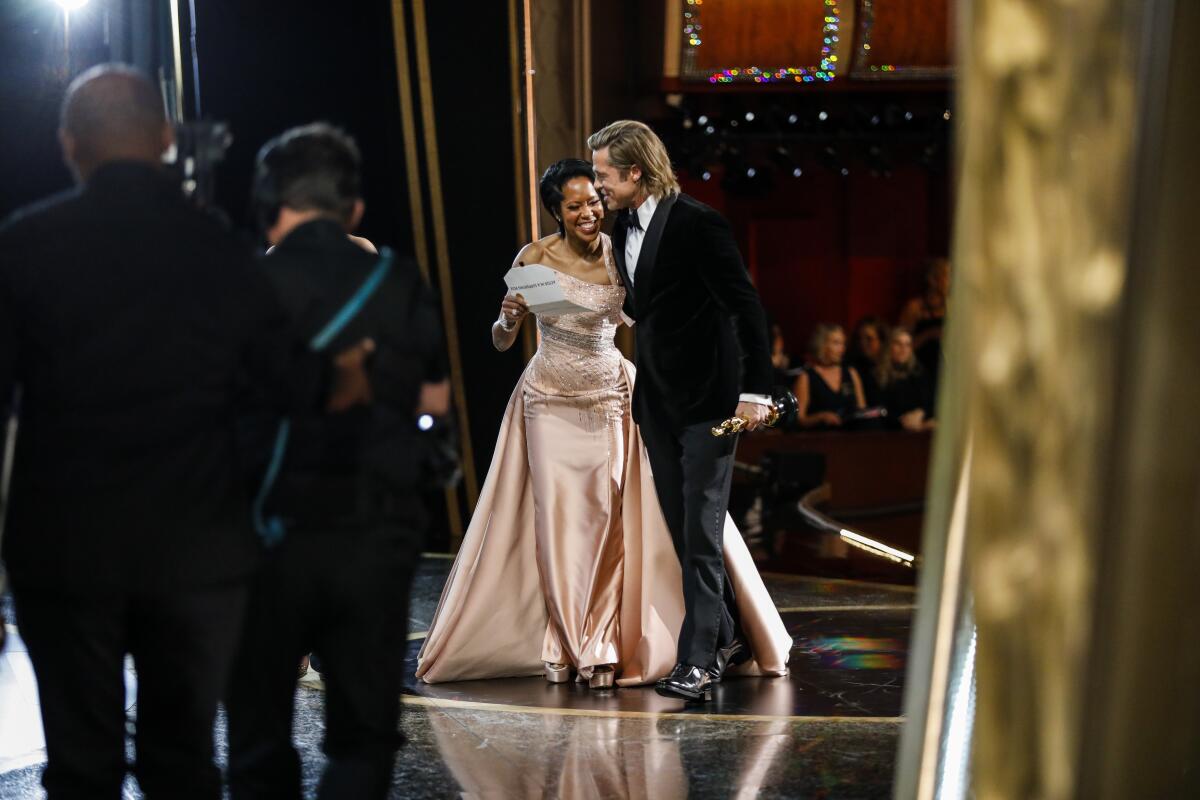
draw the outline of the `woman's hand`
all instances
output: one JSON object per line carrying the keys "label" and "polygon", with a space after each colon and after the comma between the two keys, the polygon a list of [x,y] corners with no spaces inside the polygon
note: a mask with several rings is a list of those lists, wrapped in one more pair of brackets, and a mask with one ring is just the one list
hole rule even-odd
{"label": "woman's hand", "polygon": [[529,313],[529,308],[522,296],[518,294],[505,296],[502,302],[500,316],[492,326],[492,334],[493,344],[496,349],[503,352],[509,349],[517,338],[517,333],[520,323]]}
{"label": "woman's hand", "polygon": [[501,312],[501,316],[505,326],[510,328],[515,327],[529,314],[529,307],[521,294],[515,295],[506,295],[502,301]]}
{"label": "woman's hand", "polygon": [[834,427],[840,427],[843,423],[842,418],[834,412],[828,411],[824,411],[816,413],[814,416],[819,422]]}

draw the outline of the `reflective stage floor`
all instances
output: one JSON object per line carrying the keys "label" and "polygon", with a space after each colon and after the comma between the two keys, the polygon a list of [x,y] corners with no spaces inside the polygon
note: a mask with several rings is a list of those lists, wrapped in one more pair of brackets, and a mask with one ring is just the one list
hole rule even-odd
{"label": "reflective stage floor", "polygon": [[[466,682],[428,686],[411,680],[404,694],[403,728],[409,743],[398,758],[394,779],[395,797],[612,798],[869,798],[889,796],[900,723],[902,690],[914,594],[910,587],[766,575],[767,584],[795,641],[787,678],[732,678],[717,686],[711,703],[692,706],[657,696],[649,687],[596,692],[575,684],[550,685],[540,678]],[[30,673],[18,641],[0,660],[0,798],[42,797],[38,777],[44,757]],[[322,764],[323,698],[319,678],[311,672],[297,693],[296,741],[305,760],[305,784],[313,790]],[[410,626],[409,675],[450,565],[448,558],[425,557],[415,583]],[[224,759],[223,732],[218,731],[218,754]]]}

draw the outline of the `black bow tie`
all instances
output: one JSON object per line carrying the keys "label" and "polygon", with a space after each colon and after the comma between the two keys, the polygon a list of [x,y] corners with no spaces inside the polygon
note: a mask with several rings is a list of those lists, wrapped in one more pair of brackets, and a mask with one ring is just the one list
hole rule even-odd
{"label": "black bow tie", "polygon": [[640,218],[636,210],[629,210],[624,213],[623,223],[627,229],[634,229],[645,232],[640,220]]}

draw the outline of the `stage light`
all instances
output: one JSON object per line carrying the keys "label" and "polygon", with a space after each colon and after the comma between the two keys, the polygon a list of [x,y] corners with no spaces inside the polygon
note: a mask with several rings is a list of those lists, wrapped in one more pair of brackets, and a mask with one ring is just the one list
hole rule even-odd
{"label": "stage light", "polygon": [[909,121],[913,120],[914,114],[910,111],[906,111],[904,115],[905,121]]}
{"label": "stage light", "polygon": [[817,118],[821,121],[825,121],[828,120],[829,114],[825,111],[820,111]]}
{"label": "stage light", "polygon": [[944,120],[948,121],[952,119],[952,113],[949,109],[945,110],[943,116]]}
{"label": "stage light", "polygon": [[792,172],[793,177],[798,178],[802,176],[803,172],[800,167],[795,167]]}
{"label": "stage light", "polygon": [[81,9],[88,4],[88,0],[55,0],[56,4],[62,8],[64,12],[69,13]]}
{"label": "stage light", "polygon": [[789,124],[797,124],[799,118],[797,114],[790,114],[787,119]]}
{"label": "stage light", "polygon": [[426,414],[420,416],[417,421],[418,428],[422,431],[429,431],[434,425],[434,418],[430,415]]}
{"label": "stage light", "polygon": [[840,533],[841,538],[848,543],[859,548],[901,564],[912,566],[915,560],[915,556],[853,531],[843,529]]}
{"label": "stage light", "polygon": [[746,112],[744,116],[747,122],[753,122],[755,118],[755,114],[752,112]]}
{"label": "stage light", "polygon": [[715,127],[710,125],[705,128],[705,133],[708,135],[712,135],[715,131]]}
{"label": "stage light", "polygon": [[751,167],[746,170],[746,176],[749,178],[754,178],[757,174],[757,169]]}
{"label": "stage light", "polygon": [[707,126],[709,119],[706,115],[702,115],[698,117],[697,122],[700,126]]}
{"label": "stage light", "polygon": [[703,181],[710,181],[712,177],[712,173],[706,169],[702,174],[701,177]]}

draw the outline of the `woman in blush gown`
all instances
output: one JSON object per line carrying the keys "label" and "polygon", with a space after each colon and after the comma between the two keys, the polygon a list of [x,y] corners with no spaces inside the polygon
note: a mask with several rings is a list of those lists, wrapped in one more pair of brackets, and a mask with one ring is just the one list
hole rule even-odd
{"label": "woman in blush gown", "polygon": [[[569,680],[572,673],[594,688],[652,683],[673,669],[684,610],[680,567],[657,500],[645,450],[629,408],[635,371],[613,343],[626,291],[619,283],[608,237],[599,230],[604,211],[589,163],[569,158],[552,165],[541,178],[541,201],[559,223],[559,231],[523,248],[513,266],[539,264],[551,267],[566,297],[588,312],[536,318],[541,343],[511,395],[484,487],[418,659],[417,676],[428,683],[543,674],[551,683]],[[739,674],[785,675],[792,641],[734,524],[726,517],[723,552],[752,660],[735,671]],[[501,318],[493,325],[493,342],[500,351],[512,346],[528,308],[521,297],[509,295],[503,301]]]}

